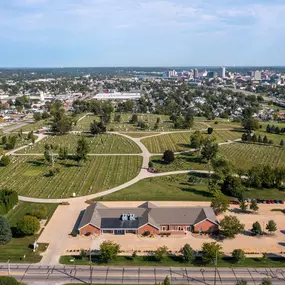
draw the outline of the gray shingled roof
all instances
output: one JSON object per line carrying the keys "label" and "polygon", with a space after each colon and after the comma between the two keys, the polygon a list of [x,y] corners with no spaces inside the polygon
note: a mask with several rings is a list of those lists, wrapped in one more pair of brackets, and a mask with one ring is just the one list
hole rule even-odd
{"label": "gray shingled roof", "polygon": [[[206,219],[218,224],[216,217],[211,207],[159,207],[147,202],[136,208],[109,208],[99,203],[91,204],[86,210],[79,225],[79,229],[86,225],[91,224],[101,229],[118,229],[122,228],[129,229],[133,229],[138,228],[148,223],[156,227],[166,224],[167,225],[171,224],[184,225],[194,225]],[[131,220],[121,221],[121,215],[130,213],[131,214],[135,214],[136,218],[135,220]]]}

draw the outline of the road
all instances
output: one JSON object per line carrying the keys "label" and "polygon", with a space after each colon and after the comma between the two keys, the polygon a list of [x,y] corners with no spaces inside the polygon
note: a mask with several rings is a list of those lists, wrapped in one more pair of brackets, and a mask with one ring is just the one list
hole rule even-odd
{"label": "road", "polygon": [[[92,271],[92,283],[96,284],[153,284],[162,282],[167,275],[169,277],[171,284],[211,285],[215,285],[215,275],[216,275],[216,285],[235,285],[238,280],[242,279],[248,281],[248,285],[259,285],[264,277],[271,277],[274,285],[285,285],[285,268],[218,268],[215,274],[215,268],[185,267],[129,267],[96,267],[82,266],[49,266],[27,265],[10,265],[10,274],[20,281],[29,285],[44,284],[56,284],[75,283],[90,284],[90,277]],[[0,275],[8,275],[7,264],[0,266]]]}
{"label": "road", "polygon": [[9,133],[15,131],[13,130],[18,130],[23,127],[30,124],[34,123],[34,121],[32,120],[28,120],[30,121],[24,121],[20,123],[17,123],[13,125],[7,127],[3,129],[4,134],[5,133]]}

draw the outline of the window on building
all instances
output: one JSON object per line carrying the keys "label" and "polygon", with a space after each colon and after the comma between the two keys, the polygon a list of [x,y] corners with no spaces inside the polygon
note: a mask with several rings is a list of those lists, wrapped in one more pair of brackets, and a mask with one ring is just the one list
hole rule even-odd
{"label": "window on building", "polygon": [[162,226],[162,231],[166,231],[166,226]]}
{"label": "window on building", "polygon": [[186,230],[189,231],[191,231],[191,226],[187,226]]}
{"label": "window on building", "polygon": [[183,227],[179,226],[178,225],[178,230],[181,231],[183,230]]}

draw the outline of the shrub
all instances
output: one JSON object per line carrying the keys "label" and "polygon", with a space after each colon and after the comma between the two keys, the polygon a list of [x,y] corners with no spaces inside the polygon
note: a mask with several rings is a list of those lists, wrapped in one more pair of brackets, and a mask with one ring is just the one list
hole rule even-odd
{"label": "shrub", "polygon": [[20,220],[17,224],[17,228],[20,234],[27,236],[35,234],[40,228],[40,224],[38,219],[36,217],[30,216],[24,216],[22,220]]}
{"label": "shrub", "polygon": [[181,248],[180,253],[182,254],[182,258],[184,262],[188,262],[188,263],[193,261],[195,259],[194,255],[194,251],[193,250],[189,244],[185,244],[183,248]]}
{"label": "shrub", "polygon": [[154,257],[156,261],[160,262],[164,260],[168,255],[168,248],[166,246],[162,246],[158,248],[157,249],[154,254]]}
{"label": "shrub", "polygon": [[108,262],[116,258],[120,250],[120,245],[115,243],[111,241],[105,241],[100,245],[100,249],[101,257],[102,261],[107,262]]}
{"label": "shrub", "polygon": [[232,253],[232,257],[234,258],[236,262],[239,262],[245,259],[246,258],[245,253],[242,249],[235,249]]}
{"label": "shrub", "polygon": [[31,210],[29,214],[31,216],[37,217],[38,219],[42,219],[46,218],[48,213],[47,212],[47,207],[44,205],[39,205],[41,206],[36,206],[35,209]]}
{"label": "shrub", "polygon": [[215,242],[212,242],[208,243],[204,243],[202,247],[202,258],[203,262],[207,264],[210,263],[214,263],[216,256],[219,258],[222,256],[222,248],[220,245]]}
{"label": "shrub", "polygon": [[207,134],[212,134],[213,132],[213,128],[209,127],[207,131],[209,133]]}
{"label": "shrub", "polygon": [[3,155],[0,161],[0,165],[5,167],[5,166],[9,165],[11,161],[9,157],[4,155]]}
{"label": "shrub", "polygon": [[150,236],[150,231],[145,231],[143,234],[143,236]]}

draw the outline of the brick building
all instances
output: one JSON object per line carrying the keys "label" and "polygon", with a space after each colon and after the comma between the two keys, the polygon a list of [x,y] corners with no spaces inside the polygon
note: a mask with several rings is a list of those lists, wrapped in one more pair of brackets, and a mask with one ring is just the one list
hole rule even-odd
{"label": "brick building", "polygon": [[89,206],[85,211],[79,225],[78,230],[80,235],[91,234],[102,234],[106,233],[117,234],[124,234],[129,233],[141,235],[147,232],[155,234],[185,232],[214,232],[218,230],[219,224],[217,219],[211,207],[163,207],[157,206],[149,202],[144,203],[138,207],[134,208],[110,208],[98,202]]}

